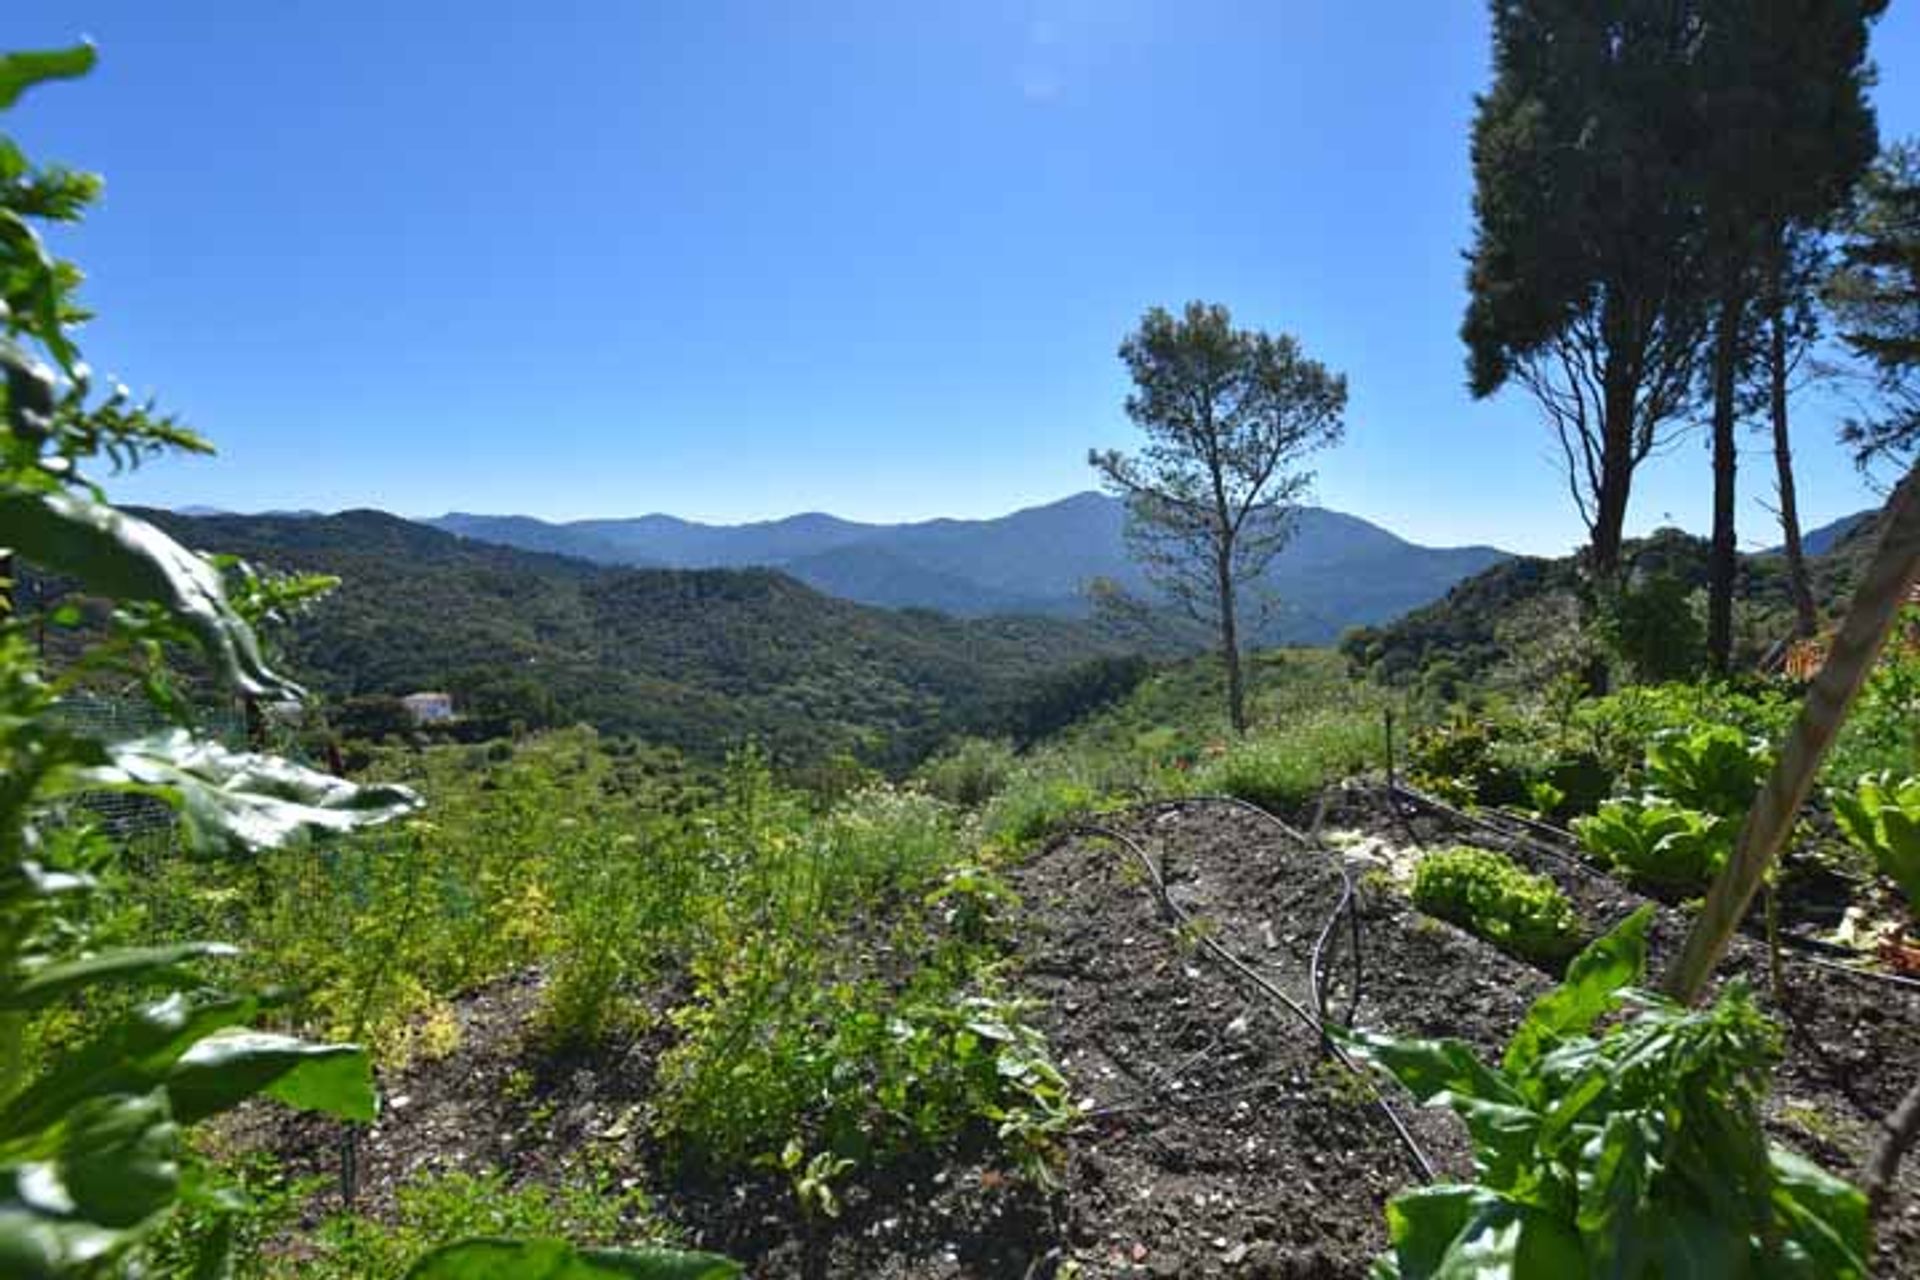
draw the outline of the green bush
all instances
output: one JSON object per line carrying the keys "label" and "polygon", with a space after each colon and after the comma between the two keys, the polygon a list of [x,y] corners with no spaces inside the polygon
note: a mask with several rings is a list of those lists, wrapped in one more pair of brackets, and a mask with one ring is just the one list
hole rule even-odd
{"label": "green bush", "polygon": [[1407,760],[1410,775],[1415,784],[1451,800],[1492,805],[1518,805],[1530,801],[1528,770],[1514,759],[1514,749],[1502,741],[1502,731],[1484,716],[1471,719],[1457,713],[1450,721],[1417,732],[1409,742]]}
{"label": "green bush", "polygon": [[1603,803],[1596,814],[1574,821],[1573,830],[1587,851],[1643,885],[1693,895],[1704,890],[1727,860],[1737,829],[1731,820],[1657,799],[1639,800],[1625,799]]}
{"label": "green bush", "polygon": [[1798,702],[1777,687],[1747,687],[1724,683],[1678,683],[1629,687],[1579,705],[1572,714],[1572,729],[1586,738],[1589,749],[1614,773],[1624,773],[1642,766],[1647,744],[1663,733],[1676,730],[1689,733],[1704,725],[1730,726],[1749,738],[1772,742],[1782,739],[1798,710]]}
{"label": "green bush", "polygon": [[1361,770],[1378,765],[1382,755],[1381,729],[1371,718],[1332,709],[1302,714],[1284,725],[1228,745],[1223,753],[1204,762],[1193,774],[1194,789],[1221,792],[1273,809],[1294,809],[1308,803],[1325,787]]}
{"label": "green bush", "polygon": [[1562,961],[1581,946],[1579,919],[1567,897],[1549,877],[1529,873],[1504,854],[1476,847],[1460,846],[1426,855],[1417,865],[1412,892],[1413,902],[1423,911],[1456,924],[1518,956],[1546,963]]}
{"label": "green bush", "polygon": [[1653,682],[1683,680],[1695,675],[1706,665],[1705,629],[1689,585],[1669,573],[1656,573],[1618,593],[1602,611],[1598,631],[1609,649],[1627,665],[1636,680]]}
{"label": "green bush", "polygon": [[1012,747],[1001,741],[968,737],[923,765],[918,772],[918,780],[927,792],[951,804],[968,809],[980,809],[1007,786],[1018,764]]}
{"label": "green bush", "polygon": [[1066,820],[1094,809],[1100,797],[1089,785],[1077,779],[1049,774],[1028,773],[1016,778],[990,805],[984,817],[984,828],[989,835],[1016,844],[1025,844],[1040,839]]}

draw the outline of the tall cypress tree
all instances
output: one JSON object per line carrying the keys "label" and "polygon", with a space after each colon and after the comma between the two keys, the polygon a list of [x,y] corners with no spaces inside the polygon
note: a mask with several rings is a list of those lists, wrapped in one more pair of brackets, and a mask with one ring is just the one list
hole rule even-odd
{"label": "tall cypress tree", "polygon": [[1616,578],[1633,473],[1691,408],[1702,318],[1695,213],[1687,178],[1694,151],[1687,70],[1698,32],[1686,5],[1664,0],[1495,0],[1492,6],[1495,82],[1479,100],[1472,142],[1476,227],[1469,268],[1470,302],[1461,333],[1469,350],[1469,387],[1480,397],[1517,383],[1537,400],[1561,448],[1568,484],[1589,532],[1589,567],[1602,589]]}

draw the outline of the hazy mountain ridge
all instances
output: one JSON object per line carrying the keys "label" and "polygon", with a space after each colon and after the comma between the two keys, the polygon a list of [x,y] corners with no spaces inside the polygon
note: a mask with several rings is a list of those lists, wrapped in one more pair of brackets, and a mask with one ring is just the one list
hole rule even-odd
{"label": "hazy mountain ridge", "polygon": [[[939,519],[893,525],[860,523],[817,512],[742,525],[709,525],[663,515],[553,523],[526,517],[452,513],[423,523],[469,538],[612,563],[691,568],[762,566],[777,568],[824,592],[873,606],[933,608],[967,617],[1012,612],[1072,617],[1086,614],[1085,583],[1107,577],[1142,595],[1151,590],[1124,545],[1124,504],[1105,494],[1089,492],[988,520]],[[1456,583],[1509,557],[1492,547],[1431,548],[1414,544],[1363,519],[1320,507],[1301,508],[1296,532],[1263,583],[1282,604],[1261,640],[1326,644],[1349,626],[1382,622],[1435,599]]]}

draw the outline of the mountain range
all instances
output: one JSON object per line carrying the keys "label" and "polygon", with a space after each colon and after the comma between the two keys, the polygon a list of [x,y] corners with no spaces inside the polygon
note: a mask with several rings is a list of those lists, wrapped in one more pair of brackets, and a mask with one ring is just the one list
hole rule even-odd
{"label": "mountain range", "polygon": [[[553,523],[526,516],[451,513],[423,522],[469,539],[622,566],[686,569],[761,567],[780,571],[826,594],[868,605],[929,608],[966,618],[1019,613],[1078,618],[1091,611],[1085,588],[1095,579],[1107,579],[1150,601],[1155,594],[1125,546],[1125,505],[1113,496],[1088,492],[987,520],[938,519],[902,524],[871,524],[816,512],[738,525],[704,524],[662,514]],[[1256,637],[1263,643],[1330,643],[1350,626],[1385,622],[1442,595],[1457,582],[1508,558],[1507,553],[1487,546],[1439,548],[1418,545],[1357,517],[1316,506],[1297,509],[1295,533],[1261,584],[1281,603]]]}

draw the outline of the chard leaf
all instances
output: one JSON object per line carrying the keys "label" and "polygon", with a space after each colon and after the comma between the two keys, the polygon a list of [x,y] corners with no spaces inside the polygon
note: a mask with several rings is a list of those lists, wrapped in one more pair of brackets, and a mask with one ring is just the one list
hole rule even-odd
{"label": "chard leaf", "polygon": [[1611,1007],[1616,993],[1638,981],[1644,971],[1647,948],[1646,934],[1653,918],[1653,907],[1645,905],[1587,947],[1570,963],[1565,981],[1534,1003],[1506,1050],[1502,1065],[1510,1078],[1521,1079],[1530,1073],[1543,1053],[1567,1037],[1587,1034],[1597,1019]]}
{"label": "chard leaf", "polygon": [[1836,1280],[1860,1280],[1868,1275],[1872,1245],[1866,1198],[1859,1189],[1784,1148],[1773,1147],[1769,1154],[1774,1177],[1773,1206],[1787,1233],[1782,1243],[1783,1261],[1793,1268],[1785,1274],[1832,1277]]}
{"label": "chard leaf", "polygon": [[203,1039],[182,1055],[165,1080],[177,1119],[188,1124],[230,1109],[254,1094],[264,1093],[296,1109],[321,1112],[351,1121],[372,1122],[376,1113],[376,1098],[369,1059],[358,1045],[315,1044],[279,1034],[233,1029]]}

